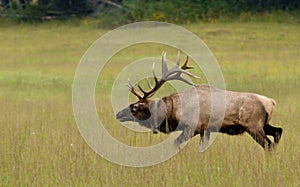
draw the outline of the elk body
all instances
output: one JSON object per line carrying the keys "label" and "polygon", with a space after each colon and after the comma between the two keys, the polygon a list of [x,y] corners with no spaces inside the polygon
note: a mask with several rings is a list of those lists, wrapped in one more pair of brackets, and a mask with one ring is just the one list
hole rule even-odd
{"label": "elk body", "polygon": [[[129,105],[128,107],[117,113],[116,117],[120,122],[129,121],[137,122],[141,125],[153,130],[154,134],[158,131],[165,133],[169,133],[175,131],[182,131],[181,135],[175,140],[175,145],[177,146],[200,133],[200,144],[207,144],[211,132],[216,132],[225,133],[231,135],[238,135],[246,132],[250,134],[254,139],[258,143],[265,149],[271,149],[279,142],[282,132],[282,128],[274,127],[269,123],[274,108],[276,104],[274,100],[264,96],[253,93],[227,91],[212,87],[208,85],[194,85],[189,89],[179,93],[175,93],[157,100],[150,100],[149,98],[154,95],[157,90],[167,81],[172,80],[179,80],[192,85],[192,83],[181,77],[181,74],[185,74],[191,77],[198,77],[186,71],[192,67],[187,66],[188,61],[188,57],[183,66],[179,69],[180,57],[179,51],[176,66],[168,70],[166,63],[166,53],[163,53],[162,62],[162,77],[159,81],[154,72],[154,67],[152,70],[155,82],[155,86],[152,87],[148,80],[150,91],[145,92],[138,84],[138,87],[143,94],[143,96],[137,92],[130,82],[128,86],[131,92],[140,99],[135,103]],[[219,115],[218,112],[212,112],[213,103],[217,104],[220,98],[225,100],[224,115]],[[266,136],[271,135],[274,139],[274,143]]]}

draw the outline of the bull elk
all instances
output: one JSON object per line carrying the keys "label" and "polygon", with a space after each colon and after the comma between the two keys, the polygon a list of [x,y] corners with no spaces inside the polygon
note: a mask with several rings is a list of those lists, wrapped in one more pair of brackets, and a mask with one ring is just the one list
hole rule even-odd
{"label": "bull elk", "polygon": [[[141,125],[151,129],[155,134],[159,131],[163,133],[169,133],[175,131],[183,131],[174,142],[176,146],[180,146],[180,144],[190,139],[200,133],[200,145],[208,142],[211,132],[216,132],[225,133],[231,135],[238,135],[246,132],[250,134],[256,142],[260,144],[266,150],[272,149],[280,140],[282,133],[282,128],[274,127],[269,123],[274,108],[276,104],[274,100],[258,94],[252,93],[228,91],[223,90],[207,85],[194,85],[189,81],[180,75],[184,74],[191,77],[197,78],[198,77],[185,70],[192,69],[188,65],[188,55],[185,62],[179,69],[180,59],[180,53],[178,50],[178,55],[176,65],[169,70],[167,66],[166,57],[166,53],[163,51],[162,60],[162,76],[159,80],[154,71],[154,63],[152,71],[155,84],[153,87],[147,78],[149,91],[145,91],[140,85],[137,85],[140,91],[139,93],[129,81],[128,86],[131,93],[138,97],[138,101],[129,105],[129,106],[117,113],[116,118],[121,122],[130,121],[137,122]],[[182,92],[172,94],[157,100],[149,100],[164,83],[171,80],[178,80],[193,86],[191,88]],[[219,116],[211,113],[212,103],[211,95],[217,95],[223,93],[225,100],[225,110],[221,120]],[[273,136],[274,142],[269,139],[267,135]],[[216,119],[209,125],[210,119]],[[196,110],[196,115],[188,115],[191,113],[195,113]]]}

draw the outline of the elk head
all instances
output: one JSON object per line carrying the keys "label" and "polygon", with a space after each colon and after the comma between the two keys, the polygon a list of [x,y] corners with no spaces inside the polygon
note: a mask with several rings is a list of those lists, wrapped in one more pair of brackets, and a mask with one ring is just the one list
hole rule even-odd
{"label": "elk head", "polygon": [[175,66],[169,70],[167,66],[166,57],[166,52],[163,52],[162,57],[162,77],[158,80],[154,70],[154,65],[153,63],[152,71],[155,84],[156,85],[152,86],[148,78],[147,79],[148,86],[150,90],[146,91],[139,85],[137,85],[142,94],[140,94],[128,80],[128,87],[131,93],[135,95],[139,100],[136,102],[129,105],[129,106],[117,113],[116,117],[120,122],[131,121],[137,122],[142,125],[148,128],[153,129],[157,128],[157,120],[161,120],[165,119],[166,110],[167,110],[166,106],[162,102],[155,100],[148,99],[153,96],[160,87],[166,82],[172,80],[177,80],[182,81],[190,85],[194,85],[192,83],[182,77],[181,78],[181,74],[185,74],[191,77],[198,78],[198,77],[184,70],[193,69],[187,65],[189,58],[187,57],[185,62],[179,69],[180,59],[180,51],[178,51],[177,61]]}

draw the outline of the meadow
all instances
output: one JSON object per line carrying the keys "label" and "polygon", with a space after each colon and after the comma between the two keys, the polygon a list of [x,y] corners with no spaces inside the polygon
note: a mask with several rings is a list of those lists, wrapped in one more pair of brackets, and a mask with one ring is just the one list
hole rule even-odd
{"label": "meadow", "polygon": [[[300,143],[299,139],[300,127],[299,111],[300,103],[300,27],[299,23],[249,22],[205,23],[182,25],[197,35],[207,44],[216,57],[222,70],[227,90],[243,91],[259,93],[275,99],[277,104],[271,123],[284,129],[281,141],[273,152],[267,153],[247,134],[239,136],[218,135],[211,147],[203,153],[198,152],[199,136],[192,139],[185,148],[172,158],[160,164],[142,168],[134,168],[117,165],[102,158],[89,147],[81,136],[75,122],[72,107],[72,83],[76,68],[83,54],[94,41],[108,31],[99,29],[89,20],[78,20],[77,24],[54,22],[38,24],[3,24],[0,28],[0,169],[0,186],[56,186],[83,186],[87,185],[94,186],[300,186]],[[149,144],[149,140],[155,143],[164,139],[167,135],[133,132],[120,125],[111,109],[110,91],[115,78],[123,66],[144,55],[160,57],[162,46],[153,45],[149,48],[142,45],[126,49],[112,59],[106,68],[101,83],[96,89],[96,97],[98,113],[109,125],[107,129],[113,136],[130,145],[141,146]],[[106,93],[100,99],[98,92]],[[204,83],[206,79],[201,79],[197,83]],[[174,59],[176,52],[169,56]],[[117,62],[121,66],[114,66]]]}

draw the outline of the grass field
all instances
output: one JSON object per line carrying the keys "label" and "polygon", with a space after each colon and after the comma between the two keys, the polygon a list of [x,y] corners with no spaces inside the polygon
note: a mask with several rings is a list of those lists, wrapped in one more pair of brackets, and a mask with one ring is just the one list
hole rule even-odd
{"label": "grass field", "polygon": [[[268,154],[248,135],[236,136],[218,135],[213,145],[203,155],[198,152],[199,137],[193,138],[185,148],[174,157],[161,164],[143,168],[133,168],[116,165],[100,157],[87,145],[81,136],[75,122],[72,109],[72,82],[76,68],[83,54],[92,43],[107,31],[95,28],[87,22],[83,21],[75,25],[59,23],[52,23],[37,25],[7,25],[0,28],[0,172],[0,186],[23,186],[27,185],[42,186],[65,185],[130,186],[300,186],[300,143],[299,139],[300,125],[299,113],[300,103],[300,25],[289,23],[202,23],[184,26],[203,39],[215,55],[222,69],[228,90],[247,91],[259,93],[275,99],[277,104],[271,123],[284,129],[283,136],[276,150]],[[105,77],[106,81],[96,89],[96,92],[104,91],[107,96],[98,99],[98,112],[111,126],[107,129],[116,137],[130,145],[143,145],[143,141],[151,140],[157,142],[165,136],[132,132],[122,127],[115,119],[111,109],[109,91],[120,68],[107,65]],[[112,60],[111,64],[118,62],[124,65],[144,55],[157,56],[161,55],[161,46],[152,45],[150,49],[143,46],[136,46],[122,52]],[[206,81],[202,79],[199,83]]]}

